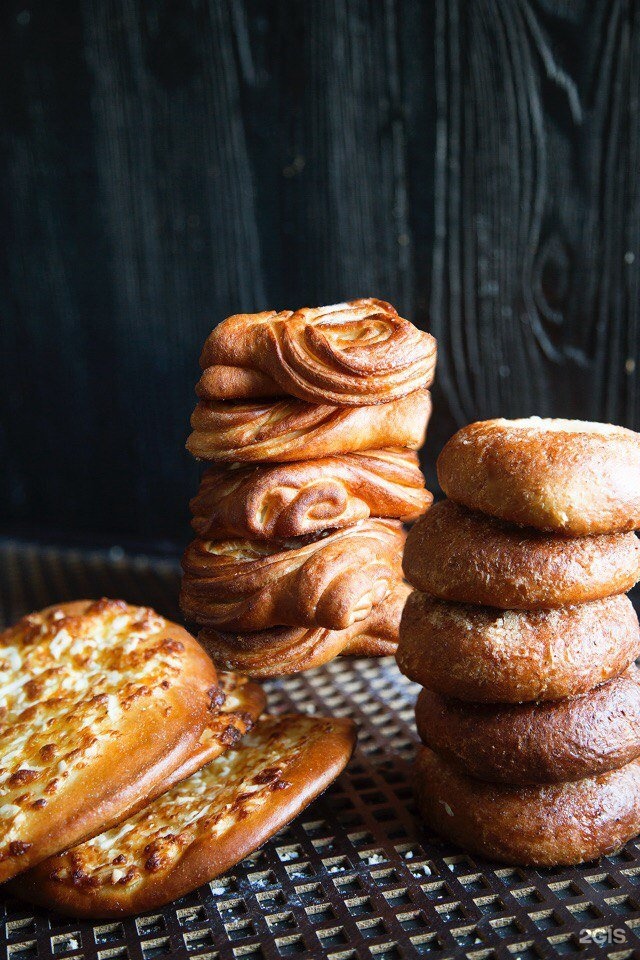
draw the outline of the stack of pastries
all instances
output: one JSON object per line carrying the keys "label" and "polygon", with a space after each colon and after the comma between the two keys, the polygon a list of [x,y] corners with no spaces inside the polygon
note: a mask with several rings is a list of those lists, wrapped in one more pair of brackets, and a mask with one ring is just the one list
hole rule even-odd
{"label": "stack of pastries", "polygon": [[397,658],[401,671],[423,686],[415,712],[422,744],[415,774],[416,797],[422,818],[440,834],[475,853],[513,864],[547,866],[579,863],[616,850],[640,831],[640,676],[634,662],[640,653],[640,626],[627,592],[640,577],[640,545],[633,530],[640,527],[640,435],[613,425],[535,419],[482,421],[462,429],[447,444],[438,460],[438,477],[448,499],[434,506],[409,533],[404,560],[405,577],[415,586],[403,614]]}
{"label": "stack of pastries", "polygon": [[217,663],[259,677],[298,672],[325,663],[339,654],[384,655],[395,652],[401,612],[408,590],[402,579],[403,522],[422,514],[430,504],[416,452],[423,442],[431,408],[430,391],[436,360],[436,340],[399,316],[390,304],[374,299],[362,299],[327,307],[231,316],[215,328],[205,343],[188,448],[196,458],[210,462],[191,506],[196,536],[184,554],[181,604],[185,617],[201,626],[200,640]]}

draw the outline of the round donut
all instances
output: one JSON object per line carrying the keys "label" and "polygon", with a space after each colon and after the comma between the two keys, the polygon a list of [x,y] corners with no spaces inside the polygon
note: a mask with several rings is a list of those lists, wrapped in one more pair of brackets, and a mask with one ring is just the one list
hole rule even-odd
{"label": "round donut", "polygon": [[445,696],[473,702],[513,703],[552,700],[580,694],[622,673],[640,654],[640,627],[631,601],[624,595],[550,611],[502,611],[494,608],[448,603],[414,590],[405,606],[401,622],[397,660],[400,670],[411,679]]}
{"label": "round donut", "polygon": [[549,531],[578,536],[628,531],[640,527],[640,434],[619,426],[581,421],[533,418],[516,420],[495,419],[471,424],[461,429],[449,440],[439,457],[437,467],[440,484],[449,498],[468,507],[511,522]]}
{"label": "round donut", "polygon": [[616,851],[640,832],[640,760],[635,760],[620,768],[597,776],[562,784],[530,786],[509,786],[502,784],[491,784],[460,774],[445,760],[426,747],[421,747],[416,766],[414,784],[418,810],[425,823],[444,838],[477,855],[512,865],[548,867],[579,864]]}
{"label": "round donut", "polygon": [[416,721],[418,732],[424,744],[445,758],[462,773],[487,781],[517,785],[565,782],[598,775],[625,765],[640,756],[640,672],[634,665],[627,674],[614,679],[581,696],[542,703],[508,704],[472,704],[445,698],[430,690],[422,690],[416,705]]}
{"label": "round donut", "polygon": [[634,533],[602,534],[590,537],[570,538],[522,528],[473,512],[446,499],[438,503],[416,522],[408,536],[403,563],[406,578],[415,587],[442,599],[493,606],[505,609],[545,609],[586,602],[625,592],[640,578],[640,542]]}

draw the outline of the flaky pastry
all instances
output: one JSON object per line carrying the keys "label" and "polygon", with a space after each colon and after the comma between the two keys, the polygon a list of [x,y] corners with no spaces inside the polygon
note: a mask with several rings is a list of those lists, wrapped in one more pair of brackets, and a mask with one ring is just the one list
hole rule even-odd
{"label": "flaky pastry", "polygon": [[209,628],[201,631],[198,638],[215,662],[226,668],[236,669],[253,677],[263,678],[295,673],[320,666],[340,655],[366,656],[370,657],[391,655],[396,650],[400,618],[409,589],[406,584],[399,581],[382,601],[373,608],[369,616],[340,631],[317,628],[276,628],[262,631],[239,633],[224,633]]}
{"label": "flaky pastry", "polygon": [[[354,406],[388,402],[429,386],[433,379],[436,360],[436,340],[399,316],[394,308],[384,301],[368,298],[324,307],[233,315],[217,326],[207,339],[201,357],[204,372],[197,391],[200,397],[210,400],[272,396],[277,392],[315,403]],[[254,377],[233,374],[233,367],[251,371]],[[238,393],[241,383],[246,392]]]}
{"label": "flaky pastry", "polygon": [[339,407],[288,399],[269,402],[247,402],[241,403],[202,401],[196,406],[191,419],[192,431],[186,445],[191,454],[200,460],[252,462],[287,462],[318,458],[329,455],[396,446],[416,449],[422,445],[431,411],[431,402],[428,390],[417,390],[405,397],[377,406]]}
{"label": "flaky pastry", "polygon": [[330,528],[344,527],[371,516],[411,520],[427,510],[433,498],[425,489],[417,455],[412,451],[390,448],[366,453],[337,455],[316,460],[262,467],[249,466],[241,468],[224,465],[210,467],[204,474],[198,494],[191,502],[192,526],[199,537],[216,539],[234,536],[270,540],[279,540],[308,535]]}
{"label": "flaky pastry", "polygon": [[240,539],[214,541],[194,540],[184,553],[181,604],[185,616],[201,625],[227,630],[262,630],[277,626],[325,627],[334,630],[341,630],[368,616],[374,606],[382,600],[397,581],[402,579],[401,562],[404,534],[399,521],[369,519],[344,529],[278,545]]}

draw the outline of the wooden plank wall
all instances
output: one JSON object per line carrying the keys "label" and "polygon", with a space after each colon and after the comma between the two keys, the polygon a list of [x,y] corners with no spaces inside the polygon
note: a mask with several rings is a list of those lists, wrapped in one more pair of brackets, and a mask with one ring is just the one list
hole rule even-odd
{"label": "wooden plank wall", "polygon": [[229,312],[327,302],[367,293],[388,299],[441,341],[436,410],[424,460],[432,479],[435,454],[456,425],[490,415],[552,414],[611,420],[640,427],[638,376],[640,229],[639,191],[640,11],[635,0],[257,0],[25,0],[3,4],[0,57],[2,244],[0,263],[1,516],[5,530],[19,524],[37,533],[63,529],[119,537],[184,538],[187,503],[199,473],[183,451],[200,344],[211,327]]}

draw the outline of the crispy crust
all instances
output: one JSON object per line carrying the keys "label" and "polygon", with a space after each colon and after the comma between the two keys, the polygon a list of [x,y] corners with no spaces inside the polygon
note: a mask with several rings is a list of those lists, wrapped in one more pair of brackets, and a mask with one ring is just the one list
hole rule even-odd
{"label": "crispy crust", "polygon": [[334,631],[321,628],[279,628],[249,633],[233,634],[207,629],[200,632],[199,639],[214,661],[228,668],[236,669],[254,677],[265,678],[295,673],[320,666],[340,655],[376,657],[391,655],[396,651],[400,616],[410,588],[400,581],[392,589],[386,598],[374,607],[368,617],[341,631]]}
{"label": "crispy crust", "polygon": [[193,752],[212,710],[216,710],[217,674],[205,652],[187,632],[148,609],[127,606],[122,601],[64,603],[30,615],[0,635],[0,657],[7,675],[19,684],[8,687],[0,728],[0,753],[3,757],[0,857],[0,879],[5,880],[37,862],[124,817],[163,783]]}
{"label": "crispy crust", "polygon": [[402,617],[397,661],[400,669],[411,679],[443,695],[467,701],[515,703],[536,700],[552,700],[583,693],[621,673],[640,655],[640,629],[632,602],[624,595],[550,611],[504,611],[489,607],[447,603],[414,590],[407,601]]}
{"label": "crispy crust", "polygon": [[421,747],[416,766],[414,784],[419,813],[427,824],[442,836],[474,854],[506,863],[527,866],[550,866],[579,864],[616,851],[640,832],[640,760],[633,761],[625,766],[596,777],[563,784],[519,787],[485,783],[457,773],[453,767],[426,747]]}
{"label": "crispy crust", "polygon": [[[187,778],[230,748],[236,746],[243,736],[250,731],[266,707],[267,698],[262,688],[257,684],[252,682],[246,677],[230,671],[218,673],[219,703],[219,711],[211,714],[201,735],[191,754],[164,781],[153,796],[159,796],[174,785]],[[149,796],[141,806],[144,806],[155,797]]]}
{"label": "crispy crust", "polygon": [[[312,403],[327,403],[344,406],[370,405],[397,399],[431,384],[436,364],[436,340],[401,317],[391,305],[383,301],[368,298],[325,307],[232,316],[216,327],[207,339],[201,357],[204,374],[198,388],[199,395],[207,399],[229,399],[236,396],[242,384],[248,397],[271,395],[277,383],[281,392]],[[230,368],[244,368],[263,375],[252,380],[229,373]],[[221,372],[219,364],[228,369]]]}
{"label": "crispy crust", "polygon": [[260,399],[285,396],[286,392],[273,380],[268,376],[257,371],[245,368],[217,364],[206,367],[196,387],[196,393],[201,399],[218,400],[235,400]]}
{"label": "crispy crust", "polygon": [[628,531],[640,527],[640,435],[625,428],[579,421],[547,420],[533,417],[528,420],[491,420],[472,424],[459,430],[445,446],[438,460],[438,475],[441,486],[449,498],[468,507],[511,522],[577,536]]}
{"label": "crispy crust", "polygon": [[407,520],[414,519],[427,510],[434,497],[424,489],[424,480],[416,453],[396,448],[368,452],[345,454],[297,463],[238,468],[227,465],[212,466],[204,473],[198,495],[191,501],[192,525],[198,537],[218,539],[234,536],[268,540],[280,540],[313,534],[329,528],[345,527],[371,516]]}
{"label": "crispy crust", "polygon": [[581,696],[557,701],[511,705],[472,704],[444,698],[429,690],[423,689],[416,705],[416,723],[421,740],[462,773],[487,781],[519,785],[573,781],[621,767],[640,756],[640,673],[634,665],[629,672]]}
{"label": "crispy crust", "polygon": [[202,625],[228,630],[262,630],[281,625],[316,627],[341,630],[368,616],[372,608],[385,597],[394,583],[401,579],[401,561],[404,536],[401,524],[397,521],[370,519],[344,529],[278,545],[245,540],[195,541],[187,548],[183,560],[184,574],[180,602],[186,617]]}
{"label": "crispy crust", "polygon": [[230,462],[289,462],[394,446],[417,449],[422,445],[431,411],[431,402],[428,390],[417,390],[405,397],[377,406],[339,407],[288,399],[269,402],[251,402],[199,401],[192,415],[191,424],[193,430],[186,445],[191,454],[201,460]]}
{"label": "crispy crust", "polygon": [[604,534],[591,537],[568,538],[513,526],[468,510],[448,500],[436,504],[414,525],[407,539],[403,563],[406,579],[420,590],[446,600],[495,606],[504,609],[546,609],[591,601],[630,590],[640,576],[640,543],[634,533]]}
{"label": "crispy crust", "polygon": [[347,763],[355,745],[355,725],[348,719],[324,719],[294,715],[262,719],[235,749],[169,791],[127,823],[37,867],[12,885],[14,892],[25,899],[66,914],[93,918],[129,915],[159,908],[221,874],[261,845],[301,811],[338,776]]}

